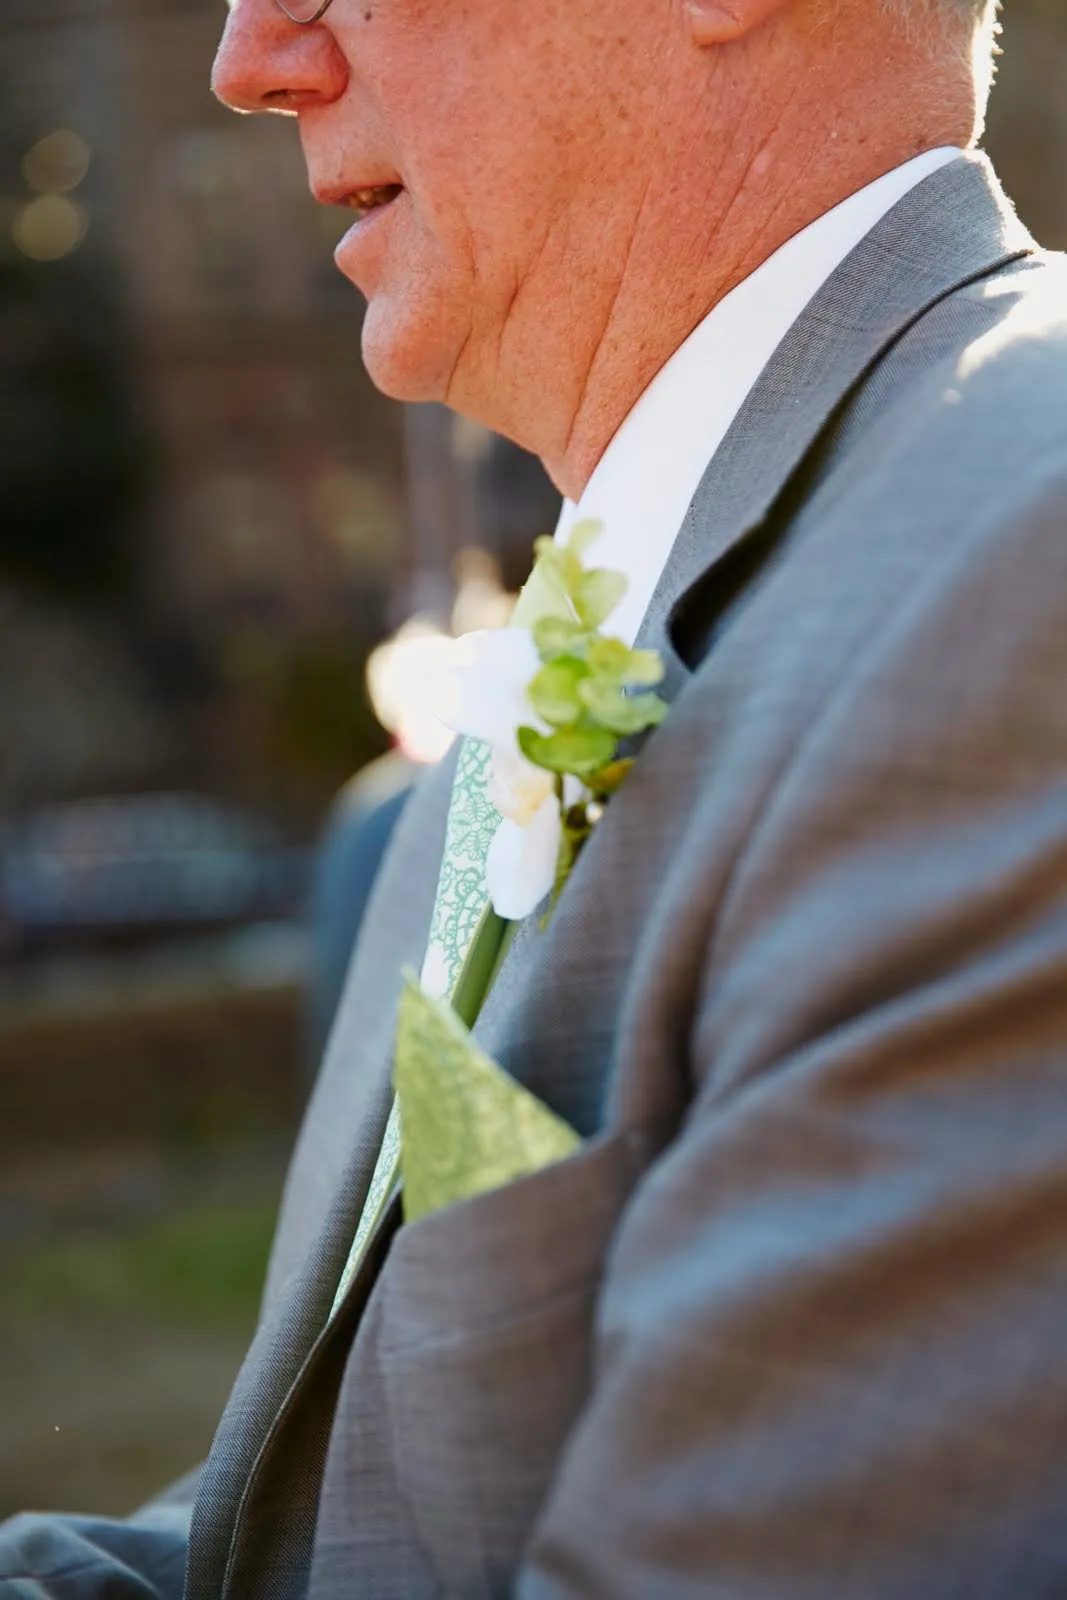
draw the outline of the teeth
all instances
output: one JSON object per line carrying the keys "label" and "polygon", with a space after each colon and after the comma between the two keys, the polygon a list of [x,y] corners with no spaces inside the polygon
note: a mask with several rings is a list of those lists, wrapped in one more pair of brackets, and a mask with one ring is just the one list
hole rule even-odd
{"label": "teeth", "polygon": [[400,192],[400,185],[383,185],[385,186],[368,187],[355,190],[348,197],[345,203],[351,208],[365,213],[385,205],[395,198]]}

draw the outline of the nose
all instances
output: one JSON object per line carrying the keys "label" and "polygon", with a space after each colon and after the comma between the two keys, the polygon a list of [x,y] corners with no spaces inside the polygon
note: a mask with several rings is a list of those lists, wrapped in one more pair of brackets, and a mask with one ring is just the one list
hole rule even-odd
{"label": "nose", "polygon": [[241,112],[279,111],[292,113],[340,98],[348,83],[347,65],[333,35],[325,25],[301,26],[292,22],[273,0],[233,0],[212,71],[212,91],[227,106]]}

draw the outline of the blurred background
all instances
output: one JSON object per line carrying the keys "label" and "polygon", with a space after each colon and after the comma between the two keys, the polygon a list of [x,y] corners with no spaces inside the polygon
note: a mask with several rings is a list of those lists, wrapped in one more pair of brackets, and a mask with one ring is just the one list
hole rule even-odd
{"label": "blurred background", "polygon": [[[348,933],[411,771],[441,753],[441,731],[420,715],[418,687],[443,631],[499,621],[559,503],[534,461],[435,407],[396,407],[375,394],[359,363],[360,300],[331,262],[346,216],[310,202],[294,128],[283,119],[233,119],[206,89],[222,0],[0,0],[0,1516],[24,1507],[124,1512],[203,1456],[250,1331],[282,1173],[347,958]],[[1067,248],[1067,11],[1062,0],[1007,0],[1001,68],[986,143],[1024,218],[1044,245]]]}

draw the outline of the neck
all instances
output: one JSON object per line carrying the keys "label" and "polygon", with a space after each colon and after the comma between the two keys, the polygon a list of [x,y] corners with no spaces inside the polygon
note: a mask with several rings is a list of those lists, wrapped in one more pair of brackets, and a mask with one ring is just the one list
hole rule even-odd
{"label": "neck", "polygon": [[658,371],[716,304],[799,231],[855,192],[914,156],[943,145],[968,145],[975,123],[973,98],[963,83],[916,83],[914,56],[905,56],[884,73],[876,91],[864,80],[849,97],[833,64],[807,75],[803,100],[793,108],[786,94],[761,130],[724,141],[694,119],[679,119],[686,132],[673,149],[659,152],[663,176],[646,175],[617,274],[599,283],[600,303],[588,320],[598,331],[583,347],[575,338],[575,314],[556,345],[547,318],[538,329],[538,362],[515,392],[523,414],[494,422],[539,455],[559,490],[577,500],[609,442]]}
{"label": "neck", "polygon": [[566,429],[541,458],[561,493],[577,500],[608,444],[656,374],[713,308],[796,234],[849,196],[908,159],[953,140],[938,136],[872,159],[847,176],[836,166],[802,194],[774,182],[775,158],[770,152],[752,165],[714,232],[700,240],[700,267],[663,297],[663,280],[652,259],[643,264],[634,254],[611,308],[611,314],[584,373]]}

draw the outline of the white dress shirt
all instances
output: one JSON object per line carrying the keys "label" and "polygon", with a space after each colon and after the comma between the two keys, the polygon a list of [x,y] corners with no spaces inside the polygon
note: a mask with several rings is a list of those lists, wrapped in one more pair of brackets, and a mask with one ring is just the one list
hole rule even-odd
{"label": "white dress shirt", "polygon": [[626,573],[629,590],[605,629],[632,644],[703,473],[773,352],[810,300],[863,237],[916,183],[961,154],[956,148],[941,147],[914,158],[861,189],[793,237],[712,309],[649,384],[607,447],[577,504],[565,499],[555,537],[564,536],[577,519],[597,518],[604,528],[588,559],[595,564]]}

